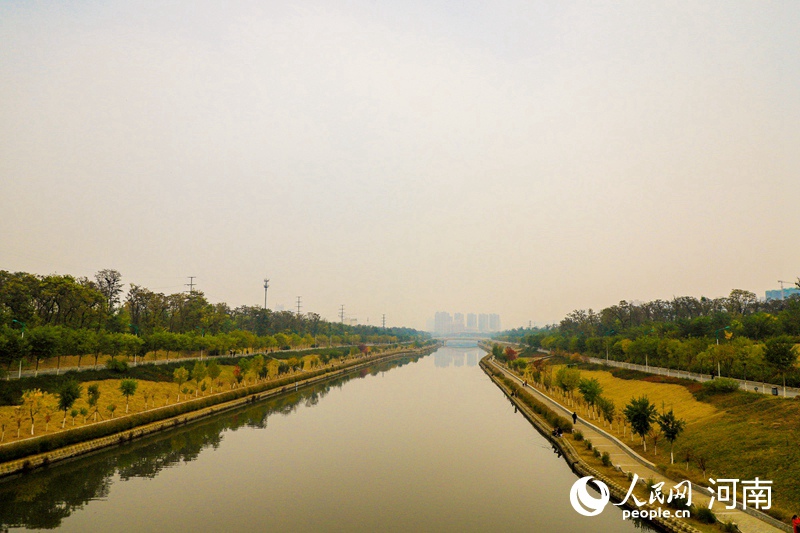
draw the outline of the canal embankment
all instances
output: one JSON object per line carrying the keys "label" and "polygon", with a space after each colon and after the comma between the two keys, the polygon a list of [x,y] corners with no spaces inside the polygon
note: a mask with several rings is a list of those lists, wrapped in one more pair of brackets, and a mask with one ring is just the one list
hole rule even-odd
{"label": "canal embankment", "polygon": [[246,385],[212,395],[152,409],[133,415],[111,419],[49,435],[40,436],[0,445],[0,477],[16,475],[38,468],[77,457],[183,425],[187,423],[263,400],[276,397],[365,369],[377,363],[415,355],[426,355],[438,348],[438,344],[379,354],[331,365],[311,372],[304,372],[280,379]]}
{"label": "canal embankment", "polygon": [[[555,438],[550,433],[553,427],[530,409],[522,399],[528,396],[536,397],[534,401],[545,404],[553,416],[569,416],[572,411],[540,391],[524,384],[523,380],[487,356],[480,362],[483,369],[542,434],[561,451],[572,469],[581,476],[591,475],[607,483],[613,497],[621,502],[627,492],[627,487],[620,493],[621,488],[630,486],[629,480],[635,473],[644,487],[649,483],[664,482],[666,487],[675,484],[675,480],[666,476],[652,463],[639,455],[615,437],[590,422],[580,419],[576,429],[581,432],[583,440],[592,442],[593,449],[608,453],[613,467],[593,467],[586,462],[589,454],[583,453],[583,459],[574,446],[582,447],[572,438]],[[746,533],[775,533],[781,531],[791,531],[790,527],[773,518],[749,509],[745,513],[740,509],[716,510],[717,518],[723,522],[736,524],[739,530]],[[655,522],[660,527],[670,531],[691,531],[691,525],[673,517],[666,520],[659,517]],[[693,501],[698,508],[710,505],[711,494],[707,489],[693,484]],[[646,506],[635,508],[643,511]],[[593,471],[604,476],[599,477]]]}

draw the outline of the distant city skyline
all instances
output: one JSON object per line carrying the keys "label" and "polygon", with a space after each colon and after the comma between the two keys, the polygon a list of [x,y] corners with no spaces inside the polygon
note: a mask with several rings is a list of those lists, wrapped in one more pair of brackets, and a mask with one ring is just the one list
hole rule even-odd
{"label": "distant city skyline", "polygon": [[452,315],[446,311],[439,311],[430,319],[426,322],[426,331],[442,335],[464,333],[490,333],[502,331],[500,315],[496,313],[470,313],[466,314],[466,322],[464,313],[457,312]]}

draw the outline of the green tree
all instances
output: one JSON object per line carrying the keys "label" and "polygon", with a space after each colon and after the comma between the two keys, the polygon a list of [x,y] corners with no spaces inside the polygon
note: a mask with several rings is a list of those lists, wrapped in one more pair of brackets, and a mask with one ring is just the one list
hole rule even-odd
{"label": "green tree", "polygon": [[647,396],[643,396],[639,398],[634,398],[625,406],[624,413],[626,418],[630,424],[633,432],[641,437],[645,452],[646,452],[646,442],[645,437],[649,432],[657,414],[656,407],[652,404]]}
{"label": "green tree", "polygon": [[282,333],[277,333],[274,337],[277,344],[278,349],[284,349],[289,347],[289,337]]}
{"label": "green tree", "polygon": [[212,360],[207,367],[207,373],[211,381],[211,392],[213,395],[213,385],[214,381],[218,378],[221,373],[221,370],[216,360]]}
{"label": "green tree", "polygon": [[246,379],[247,374],[249,373],[251,368],[251,364],[252,364],[250,360],[246,358],[239,358],[237,365],[240,369],[242,380],[243,378],[245,382],[245,386],[247,384]]}
{"label": "green tree", "polygon": [[786,372],[794,366],[797,358],[797,352],[791,339],[787,337],[778,337],[767,340],[765,344],[764,359],[773,367],[782,374],[783,382],[784,398],[786,395],[786,389],[785,378]]}
{"label": "green tree", "polygon": [[205,364],[198,360],[195,364],[193,368],[191,377],[195,381],[196,385],[195,391],[197,396],[200,386],[200,382],[204,380],[207,375],[207,368]]}
{"label": "green tree", "polygon": [[113,314],[119,302],[119,296],[122,291],[122,276],[118,271],[111,269],[104,269],[97,272],[95,275],[96,286],[99,291],[105,298],[105,311],[109,317]]}
{"label": "green tree", "polygon": [[180,393],[182,385],[189,379],[189,371],[184,367],[179,367],[174,370],[173,377],[173,381],[178,384],[178,401],[180,401]]}
{"label": "green tree", "polygon": [[596,400],[597,405],[601,413],[603,418],[607,423],[612,424],[616,414],[616,407],[613,401],[604,397],[600,396]]}
{"label": "green tree", "polygon": [[62,422],[62,430],[65,426],[65,424],[68,410],[72,408],[75,403],[82,395],[82,387],[75,379],[71,379],[64,382],[58,389],[58,409],[64,412],[64,416]]}
{"label": "green tree", "polygon": [[564,392],[567,396],[571,398],[572,392],[574,390],[578,387],[581,379],[579,369],[566,366],[561,366],[557,372],[555,377],[556,383]]}
{"label": "green tree", "polygon": [[580,379],[578,386],[578,389],[586,402],[590,405],[593,410],[603,391],[602,386],[596,378],[591,378],[587,379]]}
{"label": "green tree", "polygon": [[93,416],[94,414],[94,421],[96,421],[99,414],[99,399],[101,395],[98,384],[91,384],[87,389],[87,401],[90,407],[94,409]]}
{"label": "green tree", "polygon": [[31,421],[31,435],[34,435],[34,430],[35,416],[41,411],[44,406],[44,393],[39,389],[25,390],[22,395],[22,404]]}
{"label": "green tree", "polygon": [[503,361],[505,361],[503,350],[502,346],[498,344],[494,344],[493,343],[491,352],[493,357],[498,360]]}
{"label": "green tree", "polygon": [[129,403],[130,397],[134,395],[138,387],[138,381],[134,379],[123,379],[120,384],[119,390],[126,399],[126,414],[128,413]]}
{"label": "green tree", "polygon": [[686,421],[682,419],[678,419],[674,414],[672,409],[668,412],[661,413],[658,417],[657,422],[659,426],[660,426],[666,440],[670,442],[671,447],[670,452],[671,460],[671,464],[674,464],[673,447],[675,441],[683,431],[685,429]]}
{"label": "green tree", "polygon": [[38,377],[38,372],[39,364],[41,360],[53,357],[59,353],[61,341],[58,328],[47,326],[42,326],[32,330],[29,336],[29,340],[30,352],[34,359],[36,364],[35,371],[35,377]]}

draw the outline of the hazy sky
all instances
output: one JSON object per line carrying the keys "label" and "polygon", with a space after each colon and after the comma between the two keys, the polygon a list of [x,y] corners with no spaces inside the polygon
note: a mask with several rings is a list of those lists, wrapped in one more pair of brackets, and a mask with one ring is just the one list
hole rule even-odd
{"label": "hazy sky", "polygon": [[557,321],[574,308],[601,308],[618,302],[688,295],[724,296],[736,287],[762,293],[800,275],[800,2],[708,2],[352,1],[246,2],[37,2],[0,0],[0,270],[92,276],[100,268],[116,268],[126,281],[167,293],[181,291],[190,274],[212,302],[263,305],[263,277],[270,277],[269,305],[291,307],[301,295],[304,309],[334,320],[340,304],[358,321],[422,327],[435,310],[500,313],[505,327]]}

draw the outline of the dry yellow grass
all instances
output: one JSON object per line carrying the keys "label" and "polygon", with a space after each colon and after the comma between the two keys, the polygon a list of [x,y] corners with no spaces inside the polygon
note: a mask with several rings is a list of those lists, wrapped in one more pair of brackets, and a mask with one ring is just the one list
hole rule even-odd
{"label": "dry yellow grass", "polygon": [[[220,365],[221,373],[218,379],[212,384],[209,377],[204,380],[207,388],[205,392],[195,392],[196,384],[193,380],[183,384],[180,389],[187,388],[190,392],[189,398],[179,390],[177,383],[139,380],[136,392],[128,401],[128,414],[138,413],[148,409],[176,403],[179,397],[181,402],[194,398],[195,394],[209,395],[213,386],[214,394],[229,389],[233,380],[233,365]],[[122,379],[82,382],[82,396],[67,413],[65,429],[73,428],[73,418],[69,415],[73,409],[79,411],[84,407],[89,413],[85,419],[79,414],[74,420],[74,426],[93,423],[95,410],[88,405],[87,388],[95,383],[99,386],[100,394],[98,405],[98,420],[110,418],[112,414],[107,407],[112,404],[116,406],[113,416],[117,418],[126,414],[126,399],[119,390]],[[44,406],[34,418],[34,436],[38,436],[55,433],[62,430],[61,426],[64,415],[64,411],[57,411],[58,399],[56,394],[44,393]],[[1,442],[10,442],[31,437],[31,420],[24,408],[18,439],[16,410],[14,406],[2,406],[0,410],[0,427],[5,426]],[[311,370],[320,362],[316,355],[307,355],[302,358],[303,370]],[[277,378],[279,362],[273,359],[266,361],[269,379]],[[50,422],[46,421],[48,408],[50,412]],[[252,376],[248,376],[247,383],[252,382]],[[149,398],[145,405],[145,393]],[[222,389],[217,383],[222,381]]]}
{"label": "dry yellow grass", "polygon": [[[92,424],[94,410],[87,404],[87,388],[95,383],[99,386],[100,396],[98,403],[98,420],[110,418],[111,414],[107,407],[112,404],[116,406],[113,416],[117,418],[125,415],[126,399],[119,390],[121,379],[94,381],[82,383],[82,396],[67,413],[66,429],[73,427],[73,420],[69,413],[74,409],[79,410],[84,407],[89,413],[86,418],[85,424]],[[129,398],[128,410],[130,414],[145,411],[145,393],[149,396],[146,409],[177,403],[179,390],[177,383],[138,380],[138,386],[135,394]],[[44,407],[35,417],[35,436],[54,433],[62,430],[61,426],[64,415],[63,411],[57,411],[58,399],[56,394],[44,393]],[[17,441],[17,422],[14,406],[2,406],[0,410],[0,426],[5,425],[5,433],[3,442]],[[233,366],[221,366],[221,374],[213,385],[214,393],[229,390],[233,375]],[[30,418],[23,408],[24,417],[20,426],[20,439],[31,437],[31,423]],[[195,398],[196,383],[191,381],[182,385],[181,389],[186,388],[191,391],[189,398],[181,392],[180,401]],[[206,390],[198,395],[211,395],[211,379],[205,378]],[[84,425],[83,416],[79,415],[74,419],[74,426]],[[46,420],[47,409],[51,412],[49,424]],[[221,381],[223,384],[221,390],[216,381]]]}
{"label": "dry yellow grass", "polygon": [[633,397],[647,396],[657,407],[661,412],[662,406],[668,410],[673,409],[677,416],[686,420],[688,425],[699,421],[705,423],[715,417],[719,416],[723,413],[710,404],[696,400],[692,394],[682,385],[646,382],[637,380],[625,380],[616,378],[606,371],[582,371],[582,376],[589,378],[595,377],[603,387],[603,395],[614,401],[618,409],[622,409]]}

